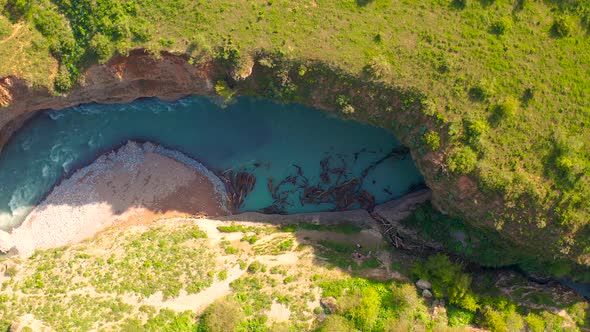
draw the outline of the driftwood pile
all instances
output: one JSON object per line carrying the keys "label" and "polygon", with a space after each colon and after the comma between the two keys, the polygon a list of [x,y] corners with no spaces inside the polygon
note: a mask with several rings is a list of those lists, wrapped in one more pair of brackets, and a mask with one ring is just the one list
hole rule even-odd
{"label": "driftwood pile", "polygon": [[225,185],[228,196],[228,205],[232,212],[233,213],[237,212],[242,206],[246,197],[253,189],[256,182],[256,178],[254,175],[244,171],[239,171],[235,172],[230,169],[222,172],[219,176]]}
{"label": "driftwood pile", "polygon": [[[371,211],[375,205],[375,199],[373,195],[362,188],[365,179],[372,170],[385,161],[390,158],[404,159],[410,151],[406,147],[402,147],[394,149],[384,157],[376,161],[363,170],[360,177],[348,179],[347,174],[348,167],[344,158],[340,157],[339,163],[334,162],[334,158],[328,156],[320,161],[320,182],[312,185],[309,180],[303,173],[301,167],[293,165],[297,171],[296,175],[291,175],[276,185],[271,178],[268,182],[268,189],[274,200],[273,204],[262,211],[266,213],[285,213],[287,207],[294,205],[287,200],[291,194],[298,192],[300,205],[311,204],[315,205],[324,204],[334,204],[334,211],[347,210],[357,205],[364,209]],[[355,162],[358,158],[358,154],[355,154]]]}
{"label": "driftwood pile", "polygon": [[[409,154],[409,149],[399,146],[380,159],[365,168],[359,177],[347,179],[347,163],[343,157],[339,157],[339,161],[331,156],[326,157],[319,162],[321,170],[318,183],[311,183],[300,166],[293,164],[296,172],[277,183],[272,178],[268,179],[267,188],[273,199],[273,204],[263,209],[262,213],[275,214],[287,214],[287,208],[295,204],[288,199],[294,194],[298,194],[299,202],[302,206],[308,204],[318,205],[323,204],[334,204],[333,211],[348,210],[356,205],[371,212],[375,205],[375,199],[373,195],[362,188],[365,179],[374,168],[390,158],[404,159]],[[219,175],[225,184],[228,193],[229,203],[234,212],[238,211],[242,206],[245,198],[252,190],[256,182],[255,176],[244,170],[236,172],[232,170],[226,170]],[[358,160],[358,153],[355,153],[354,162]]]}

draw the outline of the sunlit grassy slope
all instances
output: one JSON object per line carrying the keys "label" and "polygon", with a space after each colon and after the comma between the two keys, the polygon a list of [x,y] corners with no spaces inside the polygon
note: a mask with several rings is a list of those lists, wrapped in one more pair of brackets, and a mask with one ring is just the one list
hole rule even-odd
{"label": "sunlit grassy slope", "polygon": [[[469,331],[474,324],[495,331],[520,330],[526,326],[531,331],[574,331],[587,326],[588,303],[571,291],[552,286],[535,284],[514,273],[497,273],[493,271],[463,272],[462,266],[439,254],[426,260],[389,246],[377,231],[349,225],[323,226],[311,224],[294,224],[283,226],[261,223],[229,223],[212,220],[176,218],[108,230],[82,243],[68,247],[38,251],[30,258],[14,257],[0,260],[0,267],[4,268],[0,275],[0,328],[4,331],[26,313],[57,331],[188,331],[211,332],[252,331],[263,332],[296,331]],[[433,294],[447,303],[422,297],[419,290],[403,274],[415,280],[420,277],[430,280]]]}
{"label": "sunlit grassy slope", "polygon": [[[319,60],[339,68],[404,87],[414,88],[428,96],[430,111],[444,123],[436,130],[446,138],[442,147],[448,153],[447,168],[456,173],[470,173],[476,177],[481,190],[503,195],[506,202],[521,210],[532,209],[535,227],[567,227],[570,235],[585,228],[589,219],[590,181],[590,10],[587,1],[476,0],[296,0],[239,1],[231,0],[200,1],[184,0],[136,1],[0,0],[5,16],[0,18],[0,75],[16,74],[32,82],[66,91],[87,65],[137,47],[215,56],[218,48],[231,42],[244,55],[261,49],[295,58]],[[519,222],[515,216],[498,216],[498,229],[505,222]],[[12,39],[5,41],[15,29],[22,26]],[[572,239],[565,237],[562,242],[571,244]]]}

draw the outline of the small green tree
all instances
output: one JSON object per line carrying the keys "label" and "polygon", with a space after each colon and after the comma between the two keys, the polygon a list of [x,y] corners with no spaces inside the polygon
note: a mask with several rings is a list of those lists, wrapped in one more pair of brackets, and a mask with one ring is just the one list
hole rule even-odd
{"label": "small green tree", "polygon": [[510,19],[504,17],[500,19],[493,22],[490,27],[490,32],[497,35],[502,35],[510,31],[512,27],[512,23]]}
{"label": "small green tree", "polygon": [[551,32],[555,37],[562,38],[567,37],[571,35],[574,29],[574,25],[569,17],[565,16],[559,16],[555,18],[553,23],[551,27]]}
{"label": "small green tree", "polygon": [[493,112],[495,117],[500,118],[507,118],[512,116],[516,114],[519,106],[519,101],[515,98],[511,96],[508,96],[501,102],[493,107]]}
{"label": "small green tree", "polygon": [[378,317],[381,306],[381,299],[375,288],[368,287],[360,290],[358,289],[353,290],[348,294],[340,298],[338,302],[340,308],[343,314],[353,322],[358,329],[365,331],[371,330],[376,322]]}
{"label": "small green tree", "polygon": [[452,172],[456,174],[467,174],[473,171],[477,163],[477,154],[469,147],[465,146],[456,148],[451,152],[447,158],[446,162],[448,169]]}
{"label": "small green tree", "polygon": [[210,305],[200,319],[199,326],[199,331],[208,332],[229,332],[236,331],[239,326],[245,319],[245,315],[243,310],[238,301],[231,296],[229,296],[224,298],[217,300]]}
{"label": "small green tree", "polygon": [[426,262],[417,264],[414,269],[414,273],[419,277],[428,280],[432,285],[433,294],[437,297],[447,297],[450,303],[472,312],[475,312],[479,307],[477,299],[475,295],[471,290],[471,277],[467,274],[462,272],[462,266],[454,263],[445,255],[441,254],[429,256]]}
{"label": "small green tree", "polygon": [[440,145],[440,137],[438,133],[430,130],[430,131],[425,132],[423,136],[423,142],[431,151],[435,151],[439,149]]}
{"label": "small green tree", "polygon": [[485,306],[481,311],[482,317],[481,324],[485,327],[489,329],[493,332],[508,332],[508,327],[505,320],[501,313],[495,310],[490,306]]}

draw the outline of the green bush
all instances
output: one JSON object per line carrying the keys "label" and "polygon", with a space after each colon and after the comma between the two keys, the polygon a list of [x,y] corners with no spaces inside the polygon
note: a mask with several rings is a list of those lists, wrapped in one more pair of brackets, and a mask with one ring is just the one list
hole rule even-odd
{"label": "green bush", "polygon": [[423,142],[431,151],[435,151],[439,149],[440,145],[440,137],[438,133],[434,131],[427,131],[423,136]]}
{"label": "green bush", "polygon": [[497,35],[502,35],[510,31],[512,27],[512,23],[510,19],[506,18],[502,18],[500,19],[495,21],[491,24],[490,28],[490,32]]}
{"label": "green bush", "polygon": [[195,330],[196,326],[196,321],[193,312],[189,311],[178,313],[172,310],[168,309],[161,309],[157,316],[150,318],[146,323],[144,327],[145,331],[191,331]]}
{"label": "green bush", "polygon": [[236,91],[229,87],[227,83],[223,80],[219,80],[216,82],[215,89],[216,93],[227,103],[227,102],[231,101],[236,92]]}
{"label": "green bush", "polygon": [[248,267],[247,271],[251,273],[264,272],[266,271],[266,266],[260,262],[258,261],[253,261]]}
{"label": "green bush", "polygon": [[534,313],[530,313],[525,317],[525,321],[527,325],[527,329],[532,332],[544,332],[545,330],[545,324],[542,318],[538,315]]}
{"label": "green bush", "polygon": [[474,322],[475,318],[475,313],[455,306],[448,306],[447,309],[448,322],[449,326],[454,327],[465,326],[470,325]]}
{"label": "green bush", "polygon": [[234,67],[238,67],[240,60],[240,51],[238,46],[233,41],[231,37],[227,37],[224,41],[224,45],[218,48],[216,56],[218,60],[225,64]]}
{"label": "green bush", "polygon": [[329,315],[323,322],[321,326],[318,330],[318,332],[357,332],[353,324],[343,317],[336,315]]}
{"label": "green bush", "polygon": [[392,294],[393,306],[400,312],[408,313],[412,312],[416,312],[421,310],[425,310],[426,308],[422,300],[418,295],[416,287],[410,284],[400,284],[402,285],[392,284]]}
{"label": "green bush", "polygon": [[211,304],[200,318],[199,327],[199,331],[206,332],[229,332],[236,331],[245,319],[245,314],[239,302],[229,295],[228,297],[217,300]]}
{"label": "green bush", "polygon": [[378,56],[371,59],[368,64],[364,68],[365,74],[371,78],[376,79],[389,78],[392,74],[392,70],[391,66],[386,57],[382,56]]}
{"label": "green bush", "polygon": [[2,39],[10,35],[12,28],[9,20],[3,16],[1,14],[0,16],[0,39]]}
{"label": "green bush", "polygon": [[480,143],[480,140],[489,130],[487,122],[480,120],[470,120],[472,121],[467,121],[466,126],[467,142],[477,147]]}
{"label": "green bush", "polygon": [[463,9],[466,8],[468,3],[467,0],[452,0],[451,3],[451,5],[455,8],[459,9]]}
{"label": "green bush", "polygon": [[95,36],[90,44],[90,48],[96,56],[99,63],[103,63],[107,61],[111,57],[112,53],[111,46],[111,41],[104,35],[99,33]]}
{"label": "green bush", "polygon": [[565,16],[559,16],[555,18],[553,23],[551,27],[551,32],[555,37],[562,38],[567,37],[571,35],[574,29],[574,25],[569,17]]}
{"label": "green bush", "polygon": [[455,148],[448,157],[446,162],[448,169],[452,172],[456,174],[467,174],[473,171],[477,163],[477,154],[469,147],[465,146],[463,147]]}
{"label": "green bush", "polygon": [[428,280],[432,285],[433,294],[437,297],[443,298],[448,298],[450,303],[469,311],[474,312],[479,308],[479,304],[475,295],[471,290],[471,277],[467,274],[462,272],[462,266],[454,263],[445,255],[441,254],[437,254],[429,257],[427,261],[416,264],[413,272],[419,277]]}
{"label": "green bush", "polygon": [[338,300],[339,307],[344,316],[351,320],[359,330],[366,331],[370,331],[374,326],[378,318],[381,306],[381,299],[379,294],[373,287],[365,287],[367,288],[353,290]]}
{"label": "green bush", "polygon": [[63,66],[59,71],[54,81],[54,87],[57,92],[65,92],[69,91],[72,87],[73,85],[73,81],[72,76]]}
{"label": "green bush", "polygon": [[504,99],[501,103],[497,104],[493,107],[493,112],[495,117],[500,118],[506,118],[516,115],[519,105],[519,101],[515,98],[510,96]]}
{"label": "green bush", "polygon": [[490,82],[486,80],[480,80],[468,90],[468,95],[471,100],[476,101],[482,102],[486,100],[491,97],[494,93],[494,89]]}
{"label": "green bush", "polygon": [[487,328],[493,332],[508,332],[508,327],[505,320],[501,313],[495,310],[490,306],[485,306],[481,311],[482,317],[481,321],[481,325]]}

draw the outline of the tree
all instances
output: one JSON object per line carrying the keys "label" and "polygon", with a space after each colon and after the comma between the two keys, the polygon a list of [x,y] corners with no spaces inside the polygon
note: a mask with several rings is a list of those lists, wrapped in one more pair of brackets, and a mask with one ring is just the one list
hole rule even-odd
{"label": "tree", "polygon": [[237,327],[245,320],[245,315],[242,308],[236,299],[230,296],[223,298],[215,301],[209,306],[201,317],[199,327],[200,331],[215,332],[229,332],[236,331]]}

